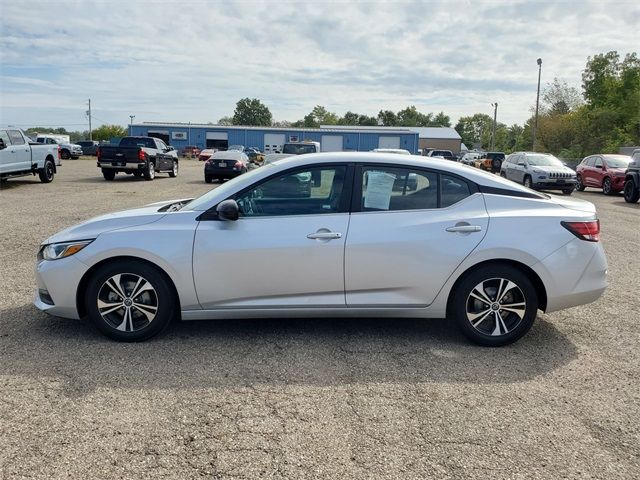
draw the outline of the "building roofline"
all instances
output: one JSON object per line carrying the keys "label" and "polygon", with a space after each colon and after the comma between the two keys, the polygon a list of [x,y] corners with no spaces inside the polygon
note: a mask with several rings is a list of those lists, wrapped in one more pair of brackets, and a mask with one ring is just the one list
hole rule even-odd
{"label": "building roofline", "polygon": [[369,128],[350,129],[337,126],[334,128],[309,128],[287,127],[255,126],[248,126],[208,124],[203,124],[176,122],[171,123],[155,122],[143,122],[141,123],[133,123],[130,127],[185,128],[206,128],[217,129],[240,130],[268,130],[288,132],[292,131],[307,132],[317,132],[322,133],[333,132],[374,133],[378,134],[382,133],[391,134],[417,135],[419,133],[408,128],[401,128],[385,127],[383,131],[375,127]]}

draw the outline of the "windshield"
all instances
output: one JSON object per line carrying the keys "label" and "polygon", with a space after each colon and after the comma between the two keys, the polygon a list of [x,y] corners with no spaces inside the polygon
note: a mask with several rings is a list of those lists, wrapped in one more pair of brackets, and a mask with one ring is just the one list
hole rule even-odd
{"label": "windshield", "polygon": [[296,155],[312,153],[316,153],[316,146],[313,144],[285,144],[282,153],[287,154],[292,154]]}
{"label": "windshield", "polygon": [[533,166],[563,166],[563,164],[560,160],[555,157],[551,155],[527,155],[526,159],[529,164]]}
{"label": "windshield", "polygon": [[240,179],[245,180],[249,180],[255,176],[257,176],[267,168],[272,168],[273,164],[269,164],[262,167],[251,170],[247,173],[228,181],[220,186],[211,190],[203,195],[191,201],[182,208],[185,210],[204,210],[211,205],[209,205],[212,199],[216,196],[220,195],[226,197],[236,190],[236,185]]}
{"label": "windshield", "polygon": [[629,157],[605,157],[606,159],[607,166],[610,168],[624,168],[628,167],[629,163],[631,162],[631,158]]}

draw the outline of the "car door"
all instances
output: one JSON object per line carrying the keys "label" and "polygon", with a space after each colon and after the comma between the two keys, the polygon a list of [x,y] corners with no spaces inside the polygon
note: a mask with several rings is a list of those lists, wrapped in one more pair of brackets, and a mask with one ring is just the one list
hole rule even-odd
{"label": "car door", "polygon": [[[31,150],[29,145],[22,134],[19,130],[10,130],[6,130],[6,136],[3,135],[3,139],[8,147],[3,150],[1,162],[2,163],[4,172],[13,172],[31,169]],[[7,143],[7,136],[9,141]]]}
{"label": "car door", "polygon": [[512,170],[510,179],[518,183],[523,183],[524,178],[525,166],[525,159],[524,155],[518,155],[514,162]]}
{"label": "car door", "polygon": [[590,186],[598,188],[602,187],[602,183],[604,175],[604,170],[602,157],[598,156],[594,156],[594,166],[592,169],[592,173],[590,176]]}
{"label": "car door", "polygon": [[[367,164],[356,175],[356,192],[345,250],[345,286],[347,307],[389,306],[420,307],[430,304],[451,274],[479,243],[487,232],[488,216],[482,196],[474,185],[459,177],[434,170]],[[409,191],[408,185],[412,178],[417,181],[417,189]]]}
{"label": "car door", "polygon": [[592,155],[583,160],[581,169],[580,174],[582,178],[582,184],[585,186],[591,186],[592,182],[594,166],[595,159]]}
{"label": "car door", "polygon": [[173,158],[167,152],[167,145],[160,139],[154,139],[157,152],[156,155],[156,164],[155,166],[156,170],[166,170],[171,168],[173,163]]}
{"label": "car door", "polygon": [[[236,221],[202,220],[197,227],[193,250],[193,266],[194,280],[200,304],[205,309],[237,307],[345,307],[344,284],[344,247],[349,225],[349,207],[353,168],[345,164],[328,165],[292,169],[275,175],[262,182],[233,195],[241,210],[240,218]],[[317,176],[318,182],[311,181]]]}
{"label": "car door", "polygon": [[515,164],[515,160],[517,159],[518,155],[512,154],[507,157],[503,163],[501,168],[504,174],[505,178],[510,179],[512,174],[513,168]]}

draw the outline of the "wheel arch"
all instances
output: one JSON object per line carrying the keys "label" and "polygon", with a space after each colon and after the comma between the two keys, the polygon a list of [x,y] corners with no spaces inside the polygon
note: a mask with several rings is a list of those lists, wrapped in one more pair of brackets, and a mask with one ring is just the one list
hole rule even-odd
{"label": "wheel arch", "polygon": [[450,311],[452,299],[458,286],[467,276],[480,268],[493,265],[498,266],[502,266],[507,265],[515,268],[519,270],[527,276],[531,280],[537,295],[539,304],[538,307],[540,310],[545,311],[547,307],[547,293],[544,284],[538,274],[528,266],[521,262],[515,260],[503,258],[505,259],[493,259],[482,261],[471,266],[460,274],[449,291],[446,308],[447,314]]}
{"label": "wheel arch", "polygon": [[177,311],[180,312],[180,298],[174,282],[170,275],[161,267],[157,264],[144,258],[132,256],[121,255],[104,259],[98,262],[92,266],[85,272],[80,281],[76,293],[76,307],[80,318],[85,317],[87,313],[84,299],[84,295],[89,281],[98,269],[107,264],[120,261],[133,261],[146,264],[156,269],[165,279],[168,283],[174,295]]}
{"label": "wheel arch", "polygon": [[54,158],[51,154],[48,154],[45,159],[45,163],[46,161],[50,161],[53,163],[54,173],[57,173],[57,169],[56,162]]}

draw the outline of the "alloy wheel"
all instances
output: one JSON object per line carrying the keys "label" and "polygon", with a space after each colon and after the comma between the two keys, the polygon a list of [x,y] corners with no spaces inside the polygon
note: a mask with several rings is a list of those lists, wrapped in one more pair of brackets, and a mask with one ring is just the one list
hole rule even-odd
{"label": "alloy wheel", "polygon": [[527,307],[525,297],[519,286],[512,281],[504,278],[492,278],[483,281],[475,286],[468,295],[466,303],[466,312],[467,320],[474,329],[483,335],[496,336],[501,336],[513,331],[521,323],[524,318]]}
{"label": "alloy wheel", "polygon": [[604,182],[603,183],[603,193],[606,195],[610,195],[612,186],[611,185],[611,181],[609,178],[605,178]]}
{"label": "alloy wheel", "polygon": [[98,311],[104,321],[114,329],[124,332],[135,332],[146,328],[156,317],[158,310],[158,296],[152,284],[142,276],[130,273],[124,273],[111,276],[102,284],[97,297],[97,305]]}

